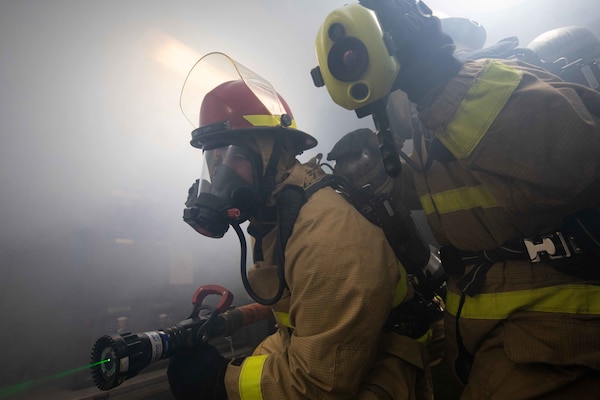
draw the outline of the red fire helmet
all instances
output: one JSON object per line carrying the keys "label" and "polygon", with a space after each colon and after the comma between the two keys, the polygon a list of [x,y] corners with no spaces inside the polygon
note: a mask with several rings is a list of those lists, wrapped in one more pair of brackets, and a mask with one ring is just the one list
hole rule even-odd
{"label": "red fire helmet", "polygon": [[[193,130],[191,144],[198,148],[212,147],[231,143],[231,139],[242,134],[269,133],[275,135],[290,135],[294,140],[298,154],[315,146],[317,142],[315,138],[297,129],[293,115],[287,103],[273,88],[269,82],[222,53],[210,53],[199,60],[188,76],[182,92],[181,105],[185,115],[197,128]],[[184,108],[184,99],[195,98],[189,108],[192,112],[187,114]],[[190,77],[197,76],[196,82],[202,82],[194,85]],[[201,88],[211,88],[203,92]],[[188,95],[193,88],[193,95]]]}

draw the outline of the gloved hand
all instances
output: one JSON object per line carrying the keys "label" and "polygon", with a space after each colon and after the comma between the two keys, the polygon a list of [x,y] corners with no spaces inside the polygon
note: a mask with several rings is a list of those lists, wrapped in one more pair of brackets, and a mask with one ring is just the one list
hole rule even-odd
{"label": "gloved hand", "polygon": [[172,357],[170,359],[167,371],[168,380],[171,391],[177,400],[193,399],[198,400],[226,400],[227,396],[224,384],[224,378],[228,360],[221,356],[216,348],[203,342],[198,345]]}

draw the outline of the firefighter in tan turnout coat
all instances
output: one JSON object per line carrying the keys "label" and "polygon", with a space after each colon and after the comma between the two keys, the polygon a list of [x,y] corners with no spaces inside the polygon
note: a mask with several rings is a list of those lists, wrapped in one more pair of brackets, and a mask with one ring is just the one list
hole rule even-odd
{"label": "firefighter in tan turnout coat", "polygon": [[[431,398],[431,383],[425,346],[414,337],[397,333],[387,322],[393,307],[411,302],[412,294],[404,269],[395,256],[380,228],[367,221],[340,193],[322,182],[326,175],[315,159],[303,165],[294,157],[317,144],[313,137],[296,129],[292,113],[282,98],[262,78],[246,73],[242,66],[221,53],[211,53],[200,60],[196,68],[214,71],[214,65],[234,65],[232,77],[216,83],[197,103],[199,127],[193,131],[191,144],[202,150],[205,163],[204,177],[191,188],[184,219],[201,234],[215,238],[222,237],[231,224],[245,245],[239,224],[249,219],[248,232],[252,235],[254,265],[248,272],[246,290],[258,302],[272,306],[277,322],[277,331],[262,342],[249,357],[226,361],[212,346],[206,344],[171,359],[168,372],[170,386],[177,399],[215,399],[400,399]],[[206,81],[208,76],[206,72],[199,74]]]}
{"label": "firefighter in tan turnout coat", "polygon": [[[322,27],[316,44],[320,71],[333,100],[351,110],[356,96],[362,96],[360,106],[378,99],[369,99],[379,81],[373,77],[369,94],[358,90],[370,70],[352,70],[357,64],[326,62],[322,54],[343,54],[336,46],[349,46],[347,52],[355,51],[359,46],[349,44],[339,32],[350,32],[362,38],[381,38],[381,29],[389,33],[397,47],[391,47],[396,70],[385,94],[400,89],[417,108],[419,121],[413,128],[414,149],[402,167],[403,191],[415,193],[441,249],[442,264],[449,275],[445,323],[448,351],[446,356],[464,387],[462,399],[580,399],[596,396],[600,377],[600,233],[598,209],[600,202],[600,94],[586,86],[567,82],[541,68],[517,61],[488,59],[461,62],[452,56],[452,40],[440,30],[439,20],[413,1],[364,1],[360,3],[386,5],[366,14],[355,5],[333,13]],[[396,102],[394,111],[406,114],[407,102]],[[376,29],[369,31],[364,16],[373,18]],[[390,62],[387,58],[369,59],[370,64]],[[345,137],[348,145],[361,142],[355,138]],[[331,20],[344,25],[333,30]]]}

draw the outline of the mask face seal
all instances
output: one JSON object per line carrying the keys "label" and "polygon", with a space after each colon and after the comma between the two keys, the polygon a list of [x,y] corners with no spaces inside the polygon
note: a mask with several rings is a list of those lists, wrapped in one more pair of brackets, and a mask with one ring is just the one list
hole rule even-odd
{"label": "mask face seal", "polygon": [[250,215],[255,211],[259,203],[258,190],[262,167],[259,157],[253,153],[241,147],[232,145],[207,150],[203,152],[204,162],[201,178],[196,181],[189,190],[183,217],[184,221],[202,235],[214,238],[222,238],[227,231],[230,224],[239,224],[247,220]]}

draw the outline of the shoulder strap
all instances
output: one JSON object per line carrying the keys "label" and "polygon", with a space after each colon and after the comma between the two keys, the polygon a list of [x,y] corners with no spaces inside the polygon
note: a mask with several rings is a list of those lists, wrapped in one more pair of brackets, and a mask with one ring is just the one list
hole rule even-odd
{"label": "shoulder strap", "polygon": [[279,228],[276,251],[277,251],[278,265],[283,266],[284,262],[284,251],[288,240],[292,233],[295,222],[302,207],[305,203],[307,199],[304,189],[299,186],[293,185],[286,185],[280,192],[277,197],[276,203],[277,223]]}
{"label": "shoulder strap", "polygon": [[326,175],[325,177],[304,189],[302,187],[294,185],[286,185],[279,193],[276,200],[277,220],[279,231],[278,242],[276,248],[279,268],[283,268],[285,261],[285,250],[287,242],[293,231],[293,228],[301,208],[311,196],[319,190],[327,186],[333,186],[335,181],[334,177],[330,175]]}
{"label": "shoulder strap", "polygon": [[320,180],[312,184],[304,189],[306,195],[306,199],[310,198],[316,192],[326,186],[333,187],[337,186],[338,179],[335,175],[327,174]]}

